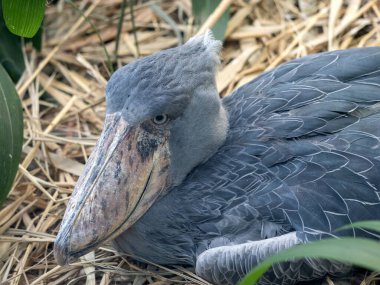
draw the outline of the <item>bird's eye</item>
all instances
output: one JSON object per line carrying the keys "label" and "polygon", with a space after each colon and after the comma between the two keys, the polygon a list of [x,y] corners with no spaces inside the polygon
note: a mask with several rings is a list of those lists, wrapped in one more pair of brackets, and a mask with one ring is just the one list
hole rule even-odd
{"label": "bird's eye", "polygon": [[157,125],[161,125],[165,124],[168,120],[168,116],[164,114],[160,115],[157,115],[157,116],[153,118],[153,123]]}

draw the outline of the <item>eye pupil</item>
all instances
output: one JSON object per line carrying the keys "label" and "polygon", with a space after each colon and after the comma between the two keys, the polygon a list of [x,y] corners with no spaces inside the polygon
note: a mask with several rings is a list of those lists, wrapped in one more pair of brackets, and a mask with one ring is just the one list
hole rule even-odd
{"label": "eye pupil", "polygon": [[158,125],[166,123],[167,119],[168,119],[167,115],[157,115],[153,120],[154,123]]}

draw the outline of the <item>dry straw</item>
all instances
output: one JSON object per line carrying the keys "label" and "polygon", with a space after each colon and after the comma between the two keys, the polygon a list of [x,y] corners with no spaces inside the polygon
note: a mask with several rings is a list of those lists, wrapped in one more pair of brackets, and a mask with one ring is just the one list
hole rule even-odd
{"label": "dry straw", "polygon": [[[108,244],[67,267],[57,266],[52,254],[52,243],[56,234],[70,194],[101,130],[105,111],[104,90],[106,82],[109,77],[104,50],[94,29],[70,4],[58,0],[58,5],[49,5],[46,12],[44,46],[41,54],[37,54],[28,46],[25,51],[26,71],[17,88],[23,101],[25,122],[23,157],[13,190],[0,210],[0,284],[50,284],[136,284],[208,284],[188,270],[180,267],[167,268],[135,261],[132,257],[119,255]],[[375,46],[380,45],[380,2],[375,0],[330,1],[304,0],[223,0],[221,5],[201,29],[205,30],[215,23],[230,3],[232,15],[227,28],[221,67],[217,79],[217,83],[221,96],[225,96],[265,71],[291,59],[317,52],[354,47]],[[126,9],[117,60],[113,58],[116,67],[127,64],[135,59],[178,44],[178,36],[172,31],[180,31],[186,39],[197,33],[198,28],[193,26],[190,0],[138,2],[134,8],[138,43],[137,49],[132,28],[130,10]],[[112,55],[115,49],[118,22],[122,0],[84,0],[75,2],[96,28],[108,52]],[[151,7],[156,4],[172,21],[165,21]],[[362,284],[367,284],[379,277],[372,273]],[[326,279],[329,285],[333,281]]]}

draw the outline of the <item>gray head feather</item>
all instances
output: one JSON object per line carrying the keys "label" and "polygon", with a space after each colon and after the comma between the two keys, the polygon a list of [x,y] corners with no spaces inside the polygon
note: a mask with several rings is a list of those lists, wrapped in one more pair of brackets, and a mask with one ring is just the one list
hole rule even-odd
{"label": "gray head feather", "polygon": [[159,52],[155,54],[136,61],[116,71],[108,82],[106,90],[107,106],[107,113],[113,113],[121,110],[130,123],[139,122],[163,113],[176,117],[182,113],[188,104],[195,89],[210,85],[214,85],[216,68],[219,62],[219,53],[221,46],[221,42],[214,40],[210,31],[203,35],[191,38],[185,45]]}
{"label": "gray head feather", "polygon": [[130,125],[137,125],[158,115],[165,114],[171,119],[170,130],[170,141],[169,145],[171,157],[171,165],[170,174],[172,185],[178,185],[195,166],[209,158],[220,146],[225,140],[228,127],[228,119],[216,89],[215,80],[216,69],[219,63],[219,53],[222,43],[214,39],[210,31],[205,34],[191,38],[185,45],[162,51],[134,62],[116,71],[108,83],[106,91],[107,105],[107,113],[121,112]]}

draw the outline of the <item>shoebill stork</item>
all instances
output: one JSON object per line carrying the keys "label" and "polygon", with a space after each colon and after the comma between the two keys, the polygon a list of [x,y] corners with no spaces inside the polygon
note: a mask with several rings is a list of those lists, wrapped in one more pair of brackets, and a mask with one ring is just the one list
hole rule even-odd
{"label": "shoebill stork", "polygon": [[[221,100],[215,82],[215,74],[218,66],[221,43],[213,39],[211,33],[189,39],[186,44],[145,57],[123,67],[113,74],[106,88],[107,112],[103,131],[68,204],[54,248],[56,260],[60,264],[66,264],[92,250],[107,241],[113,240],[117,249],[159,264],[192,265],[198,275],[215,284],[235,284],[261,260],[283,249],[338,234],[334,230],[346,224],[361,220],[380,219],[380,48],[376,47],[327,52],[296,59],[265,73]],[[261,284],[288,284],[320,278],[328,274],[334,276],[347,273],[351,267],[333,261],[305,259],[276,265],[260,280]],[[353,236],[367,235],[377,238],[373,233],[349,230],[341,234]]]}

